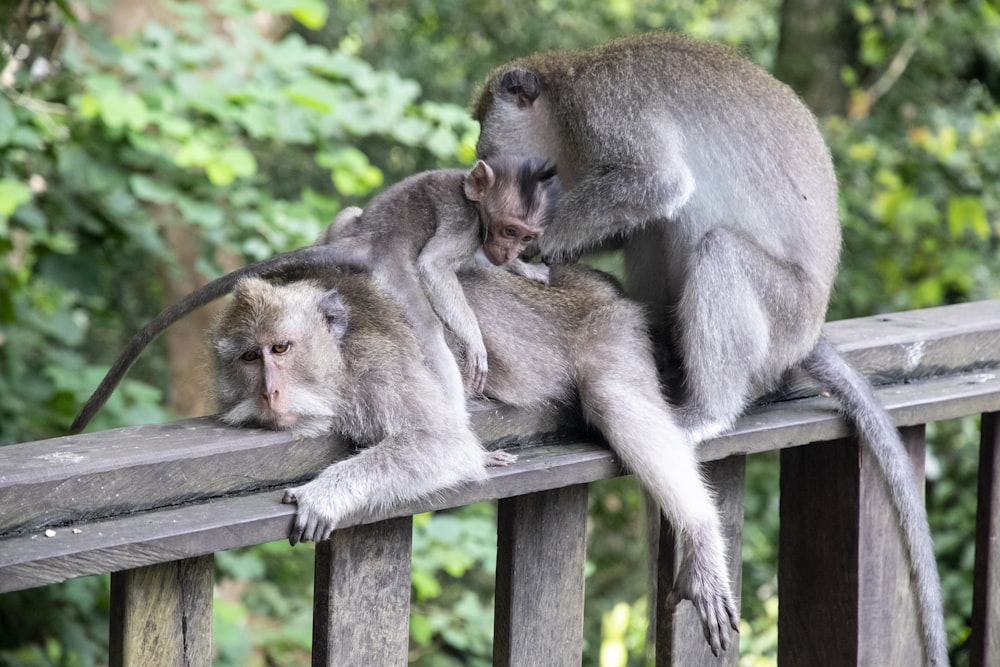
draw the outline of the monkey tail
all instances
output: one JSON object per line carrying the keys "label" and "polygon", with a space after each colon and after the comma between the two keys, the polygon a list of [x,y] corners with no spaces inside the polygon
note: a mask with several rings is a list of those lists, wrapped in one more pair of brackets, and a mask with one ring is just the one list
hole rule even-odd
{"label": "monkey tail", "polygon": [[71,435],[80,433],[104,404],[143,350],[170,325],[200,307],[232,291],[238,281],[246,276],[259,276],[265,278],[289,278],[299,275],[305,276],[310,268],[333,268],[338,262],[332,250],[325,246],[309,246],[300,249],[280,254],[242,268],[212,281],[178,302],[166,308],[134,335],[94,392],[77,415],[69,429]]}
{"label": "monkey tail", "polygon": [[857,371],[849,365],[841,353],[827,339],[821,339],[801,365],[815,379],[826,386],[839,401],[844,415],[855,424],[863,444],[869,448],[887,484],[898,514],[905,544],[909,555],[911,576],[915,585],[927,664],[939,667],[948,665],[947,644],[943,618],[941,587],[924,503],[914,479],[911,466],[895,424],[880,403],[870,383]]}

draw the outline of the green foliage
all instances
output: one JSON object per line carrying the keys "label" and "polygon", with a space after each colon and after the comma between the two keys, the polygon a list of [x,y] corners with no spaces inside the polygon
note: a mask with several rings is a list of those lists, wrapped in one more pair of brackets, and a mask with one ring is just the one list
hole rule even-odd
{"label": "green foliage", "polygon": [[[213,3],[173,3],[170,24],[148,23],[136,34],[107,37],[98,21],[64,22],[59,12],[40,28],[3,33],[8,55],[0,81],[0,445],[60,434],[128,336],[162,306],[163,281],[175,259],[161,232],[179,224],[205,246],[200,264],[208,277],[217,270],[216,247],[253,260],[309,242],[336,211],[419,169],[470,162],[477,130],[464,108],[476,83],[501,61],[541,49],[589,46],[621,34],[657,29],[679,30],[732,44],[766,67],[772,64],[780,26],[776,0],[497,2],[324,2],[320,0],[229,0]],[[859,0],[844,4],[853,22],[854,51],[841,74],[852,103],[842,116],[821,119],[840,176],[844,233],[843,263],[830,311],[830,319],[998,296],[1000,208],[1000,13],[989,0],[933,2],[933,17],[924,3]],[[415,519],[411,658],[425,666],[489,663],[495,538],[493,507],[482,505]],[[220,665],[305,664],[310,638],[312,547],[277,543],[219,555],[214,637]],[[641,665],[644,661],[646,581],[642,497],[631,478],[592,486],[584,664]],[[0,598],[0,665],[100,664],[106,644],[107,580],[87,579]],[[938,545],[954,661],[962,662],[968,620],[976,457],[975,420],[933,426],[928,506]],[[768,455],[748,459],[741,665],[775,664],[776,647],[777,457]],[[94,421],[94,429],[166,419],[163,351],[153,349]],[[251,22],[257,9],[288,16],[293,32],[276,39],[263,38]],[[0,21],[3,30],[27,24],[14,19]]]}
{"label": "green foliage", "polygon": [[411,663],[427,667],[492,665],[493,603],[497,543],[495,505],[483,503],[447,512],[419,515],[414,518],[412,576],[413,587],[410,626]]}
{"label": "green foliage", "polygon": [[696,36],[737,45],[758,61],[769,63],[778,32],[775,0],[748,2],[741,0],[677,0],[667,3],[650,0],[618,0],[596,3],[589,0],[548,0],[541,2],[525,0],[490,0],[478,3],[474,9],[459,0],[387,1],[374,6],[359,0],[330,3],[337,18],[316,31],[298,29],[313,41],[325,44],[348,44],[367,61],[420,81],[430,98],[468,105],[474,85],[502,61],[540,50],[581,48],[601,43],[621,35],[656,30],[683,31]]}
{"label": "green foliage", "polygon": [[45,667],[51,665],[70,667],[90,667],[106,664],[108,615],[110,603],[109,575],[71,580],[62,585],[0,595],[0,627],[4,628],[0,636],[0,667]]}
{"label": "green foliage", "polygon": [[[373,136],[444,161],[471,157],[474,128],[466,113],[443,104],[421,104],[419,85],[391,71],[377,70],[346,51],[315,46],[292,34],[274,42],[259,35],[251,20],[255,7],[280,8],[315,28],[325,15],[325,6],[315,1],[246,3],[234,0],[217,4],[211,17],[200,3],[170,3],[178,27],[148,22],[139,33],[109,39],[96,24],[80,25],[52,65],[57,74],[37,80],[26,65],[6,69],[9,80],[0,99],[0,253],[0,388],[6,397],[0,409],[0,444],[59,434],[91,388],[96,371],[84,359],[111,360],[125,335],[158,309],[159,282],[149,274],[150,263],[168,266],[173,260],[159,233],[166,225],[182,225],[206,243],[205,265],[211,271],[214,246],[234,248],[252,260],[308,243],[348,197],[364,196],[383,182],[382,173],[356,144]],[[168,415],[152,408],[161,396],[132,383],[93,427],[163,420]],[[321,179],[279,181],[286,146]],[[147,367],[146,377],[163,376],[156,366]],[[135,281],[127,296],[121,282]],[[51,55],[30,53],[36,63]],[[114,265],[115,273],[93,270]]]}

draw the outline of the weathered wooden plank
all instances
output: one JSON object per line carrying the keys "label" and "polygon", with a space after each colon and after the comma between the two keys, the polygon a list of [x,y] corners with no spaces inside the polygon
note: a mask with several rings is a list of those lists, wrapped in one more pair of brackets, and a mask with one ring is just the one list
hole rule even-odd
{"label": "weathered wooden plank", "polygon": [[138,426],[9,446],[0,449],[0,534],[180,504],[200,499],[270,487],[314,475],[320,467],[348,453],[348,447],[331,439],[293,439],[289,434],[263,430],[230,428],[209,417],[160,425]]}
{"label": "weathered wooden plank", "polygon": [[[735,454],[755,453],[846,437],[853,433],[851,426],[837,416],[838,404],[833,398],[813,397],[755,407],[739,420],[731,431],[698,447],[701,460],[712,460]],[[996,410],[1000,399],[1000,369],[985,369],[953,375],[876,388],[876,394],[898,426],[914,425]]]}
{"label": "weathered wooden plank", "polygon": [[[138,427],[9,446],[0,448],[0,536],[40,527],[72,523],[288,484],[312,475],[345,453],[342,443],[321,440],[296,440],[287,433],[224,427],[208,417],[161,425]],[[818,397],[761,406],[742,418],[730,433],[700,446],[698,455],[706,461],[845,436],[851,428],[837,416],[835,401]],[[1000,410],[1000,369],[968,373],[879,388],[878,394],[899,424],[904,425]],[[518,466],[502,476],[511,486],[506,496],[538,490]],[[484,410],[475,418],[512,424],[510,409]],[[542,422],[522,416],[517,427],[534,434]],[[589,461],[612,475],[616,474],[613,459],[609,454],[600,461]],[[547,456],[559,449],[538,449]],[[518,449],[527,457],[534,447]]]}
{"label": "weathered wooden plank", "polygon": [[983,667],[1000,664],[1000,412],[983,414],[979,469],[975,564],[973,582],[973,599],[970,666]]}
{"label": "weathered wooden plank", "polygon": [[[310,475],[346,453],[342,445],[332,445],[325,439],[296,441],[286,433],[227,428],[210,418],[161,425],[136,427],[21,444],[0,448],[0,535],[63,523],[87,520],[286,484]],[[958,369],[1000,365],[1000,301],[987,301],[827,324],[827,332],[861,369],[873,375],[899,379]],[[837,420],[788,412],[784,405],[761,408],[742,421],[733,435],[703,446],[707,459],[769,449],[775,436],[787,446],[830,437],[829,426]],[[473,424],[485,442],[529,440],[539,434],[561,433],[575,422],[566,412],[516,410],[484,402],[473,407]],[[981,412],[1000,408],[987,400],[998,381],[994,378],[974,391],[958,392],[949,402],[965,402]],[[941,417],[923,417],[924,405],[915,405],[914,415],[901,417],[900,423],[918,423]],[[774,434],[763,429],[781,426]],[[977,396],[983,405],[970,405]]]}
{"label": "weathered wooden plank", "polygon": [[[131,568],[235,547],[284,539],[294,507],[279,505],[280,489],[245,498],[225,498],[138,514],[124,514],[112,520],[74,523],[80,534],[58,527],[55,538],[45,538],[39,533],[29,533],[0,539],[0,592],[27,588],[83,575]],[[617,476],[621,472],[613,455],[600,445],[576,442],[513,449],[521,457],[515,465],[491,470],[491,478],[485,483],[436,494],[433,498],[361,519],[367,521],[505,497]],[[698,454],[703,461],[797,445],[814,440],[827,440],[849,435],[850,428],[837,416],[833,400],[816,398],[764,407],[742,419],[732,434],[701,444]],[[907,424],[1000,410],[1000,380],[997,373],[983,372],[881,388],[878,392],[899,423]],[[260,435],[284,438],[288,435],[194,424],[193,429],[209,428],[210,436],[221,430],[223,440],[246,434],[254,441]],[[248,475],[263,475],[249,454],[238,465]],[[84,506],[89,499],[80,497],[75,501]],[[90,498],[89,502],[100,503],[103,498]],[[72,479],[68,470],[62,470],[65,477]]]}
{"label": "weathered wooden plank", "polygon": [[[655,625],[656,666],[661,667],[735,666],[739,664],[739,634],[731,632],[732,645],[717,657],[711,653],[710,645],[705,640],[700,619],[693,605],[686,600],[676,607],[668,608],[665,603],[674,583],[676,569],[679,565],[675,534],[670,524],[661,517],[659,532],[658,556],[654,564],[657,569],[655,612],[653,619]],[[745,456],[734,456],[706,464],[704,468],[706,479],[714,490],[719,513],[723,523],[723,535],[729,560],[729,574],[733,593],[739,610],[742,579],[742,543],[744,508]]]}
{"label": "weathered wooden plank", "polygon": [[290,530],[294,507],[280,504],[280,492],[263,492],[259,494],[128,515],[56,529],[52,538],[39,533],[0,540],[0,592],[19,590],[87,575],[131,569],[285,538]]}
{"label": "weathered wooden plank", "polygon": [[965,371],[1000,364],[1000,347],[997,343],[1000,332],[1000,299],[968,303],[830,322],[825,325],[824,332],[840,349],[855,367],[877,384],[896,382],[904,378],[917,378]]}
{"label": "weathered wooden plank", "polygon": [[[781,594],[779,664],[868,665],[923,665],[923,659],[907,559],[899,536],[898,520],[877,466],[855,439],[781,450],[779,584]],[[923,427],[904,430],[904,440],[923,485]]]}
{"label": "weathered wooden plank", "polygon": [[159,564],[112,574],[109,662],[111,667],[144,667],[151,665],[166,667],[209,667],[212,663],[212,616],[214,573],[214,557],[210,555]]}
{"label": "weathered wooden plank", "polygon": [[[0,592],[23,589],[85,575],[134,568],[144,565],[244,546],[285,539],[289,532],[295,506],[280,504],[281,493],[280,489],[133,514],[56,529],[54,537],[46,538],[41,532],[0,539]],[[435,494],[430,498],[388,510],[376,510],[357,518],[358,523],[369,523],[431,510],[441,509],[575,484],[582,484],[619,475],[620,469],[614,457],[605,447],[591,443],[563,443],[519,450],[519,460],[510,466],[490,469],[490,478],[484,482]]]}
{"label": "weathered wooden plank", "polygon": [[408,661],[412,517],[404,517],[336,531],[329,541],[318,544],[316,548],[312,667],[339,667],[345,665],[406,665]]}
{"label": "weathered wooden plank", "polygon": [[500,502],[498,517],[498,541],[493,664],[507,666],[536,665],[578,667],[582,659],[586,541],[587,485],[578,485],[506,499]]}

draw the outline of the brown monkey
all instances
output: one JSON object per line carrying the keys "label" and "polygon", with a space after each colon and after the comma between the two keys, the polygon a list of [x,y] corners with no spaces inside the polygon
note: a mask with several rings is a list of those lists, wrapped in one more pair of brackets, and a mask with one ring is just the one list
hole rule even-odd
{"label": "brown monkey", "polygon": [[543,234],[545,224],[559,197],[555,168],[540,159],[500,158],[488,162],[480,161],[467,173],[460,170],[429,171],[407,178],[373,199],[363,212],[356,208],[344,210],[319,239],[339,253],[339,261],[370,271],[378,283],[396,299],[414,327],[430,365],[443,382],[454,410],[465,411],[465,382],[444,339],[444,326],[452,331],[463,345],[465,362],[464,373],[473,392],[482,394],[488,370],[487,357],[475,316],[466,303],[454,272],[472,263],[480,251],[486,262],[539,281],[546,281],[548,270],[544,264],[527,264],[519,256]]}
{"label": "brown monkey", "polygon": [[820,335],[839,257],[840,239],[836,180],[830,156],[813,116],[788,87],[725,48],[665,33],[621,39],[585,52],[537,54],[503,65],[490,74],[475,102],[475,118],[482,124],[477,154],[487,160],[504,153],[543,155],[557,163],[564,191],[559,208],[537,245],[544,255],[573,254],[609,239],[623,239],[630,295],[647,304],[659,339],[667,343],[676,335],[685,392],[679,415],[685,430],[697,441],[729,428],[751,399],[777,388],[790,368],[801,367],[831,388],[883,470],[899,515],[918,595],[926,655],[930,664],[947,664],[940,585],[925,510],[897,431],[867,384]]}
{"label": "brown monkey", "polygon": [[[217,396],[225,422],[291,429],[307,436],[333,432],[363,447],[357,455],[328,467],[315,480],[287,491],[283,500],[299,504],[291,541],[326,539],[344,518],[367,507],[398,504],[456,484],[482,480],[486,463],[505,463],[487,456],[459,416],[443,408],[444,392],[419,359],[419,343],[394,300],[387,298],[368,275],[331,271],[320,281],[276,287],[252,278],[241,282],[231,303],[210,333]],[[706,636],[716,654],[729,645],[729,630],[739,626],[730,588],[719,521],[712,498],[699,473],[693,449],[662,396],[642,311],[604,276],[580,267],[552,267],[550,286],[505,272],[473,267],[460,274],[466,298],[476,313],[489,356],[496,361],[486,383],[486,393],[510,405],[578,404],[585,419],[601,431],[626,468],[634,473],[676,527],[683,559],[673,596],[692,599],[700,615]]]}

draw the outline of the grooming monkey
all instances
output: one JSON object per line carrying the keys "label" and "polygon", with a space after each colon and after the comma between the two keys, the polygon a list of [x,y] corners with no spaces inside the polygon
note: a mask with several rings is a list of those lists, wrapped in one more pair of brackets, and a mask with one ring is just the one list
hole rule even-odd
{"label": "grooming monkey", "polygon": [[751,400],[776,388],[791,368],[803,368],[835,394],[883,472],[898,513],[916,587],[927,663],[944,666],[947,657],[940,586],[923,502],[896,429],[867,383],[820,334],[839,258],[840,242],[836,180],[830,155],[812,115],[790,89],[754,65],[726,49],[674,35],[652,34],[622,39],[589,51],[540,54],[516,60],[492,71],[476,97],[473,113],[482,126],[477,151],[482,160],[506,153],[545,155],[557,164],[563,189],[559,208],[537,245],[543,255],[572,255],[609,240],[622,240],[630,295],[647,304],[656,337],[680,358],[684,392],[679,415],[683,427],[696,442],[728,429]]}
{"label": "grooming monkey", "polygon": [[[364,211],[352,207],[337,217],[318,242],[327,244],[336,252],[336,261],[370,271],[378,284],[397,300],[414,328],[427,360],[444,385],[454,411],[465,412],[465,377],[472,392],[482,394],[489,364],[475,315],[467,304],[454,272],[473,263],[479,251],[487,264],[504,267],[520,275],[545,282],[549,268],[543,264],[528,264],[519,255],[543,233],[545,224],[558,200],[559,186],[555,168],[542,159],[501,157],[488,162],[478,161],[468,173],[458,169],[429,171],[407,178],[373,199]],[[445,326],[458,337],[464,351],[465,367],[461,373],[445,341]]]}
{"label": "grooming monkey", "polygon": [[[442,318],[460,334],[468,352],[466,366],[475,380],[473,388],[480,393],[488,365],[475,319],[452,280],[455,270],[474,257],[480,246],[491,264],[506,264],[507,268],[539,281],[546,281],[548,268],[540,264],[526,264],[517,257],[527,244],[537,239],[559,196],[559,185],[554,168],[537,160],[500,158],[490,165],[479,161],[467,175],[460,170],[429,171],[396,185],[372,201],[366,216],[357,206],[344,209],[321,235],[316,246],[286,252],[245,267],[214,280],[164,310],[134,335],[74,420],[68,433],[80,433],[104,404],[141,352],[166,328],[190,312],[230,292],[240,279],[251,276],[284,280],[317,276],[341,263],[375,271],[408,309],[423,337],[421,341],[440,377],[448,384],[452,410],[465,411],[463,383],[457,367],[442,339],[441,323],[428,308],[428,299],[416,281],[422,280],[430,297],[449,302],[441,306]],[[394,235],[383,242],[375,236],[381,232]]]}
{"label": "grooming monkey", "polygon": [[[487,456],[458,414],[441,409],[446,395],[420,360],[420,344],[397,303],[369,275],[331,270],[321,280],[274,286],[257,279],[244,279],[210,333],[217,399],[225,422],[288,429],[304,435],[337,434],[362,447],[357,455],[327,467],[315,480],[287,491],[282,501],[299,505],[290,541],[326,539],[344,518],[370,507],[394,505],[485,476],[485,465],[506,463],[502,452]],[[643,313],[604,276],[580,267],[552,267],[550,286],[505,272],[474,267],[459,274],[467,301],[476,313],[489,356],[494,362],[486,381],[486,393],[509,405],[525,407],[558,403],[578,405],[584,418],[601,431],[625,467],[635,475],[677,528],[683,561],[672,595],[691,599],[700,613],[706,638],[716,654],[729,646],[729,630],[739,626],[729,583],[719,520],[711,496],[700,475],[693,448],[663,400]]]}

